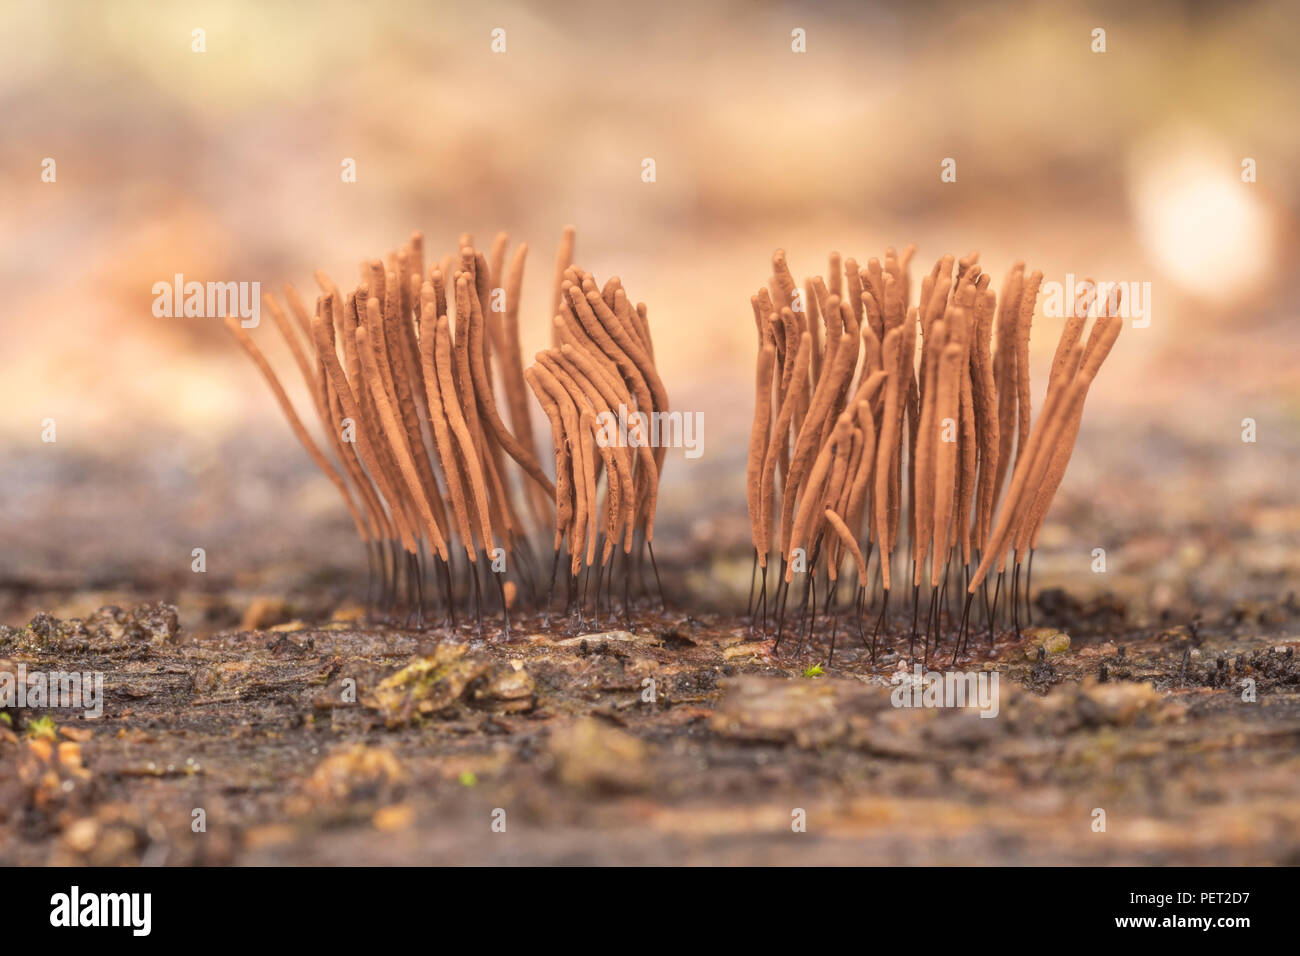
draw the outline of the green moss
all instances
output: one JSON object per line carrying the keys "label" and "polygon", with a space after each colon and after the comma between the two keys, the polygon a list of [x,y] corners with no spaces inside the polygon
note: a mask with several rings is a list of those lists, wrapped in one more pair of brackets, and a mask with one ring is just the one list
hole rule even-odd
{"label": "green moss", "polygon": [[29,721],[27,727],[27,737],[34,739],[55,739],[57,735],[57,728],[52,718],[47,715],[34,720]]}

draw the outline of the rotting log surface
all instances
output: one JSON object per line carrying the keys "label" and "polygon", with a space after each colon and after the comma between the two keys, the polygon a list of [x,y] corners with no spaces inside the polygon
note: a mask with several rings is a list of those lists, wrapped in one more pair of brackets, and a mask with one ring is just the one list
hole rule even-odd
{"label": "rotting log surface", "polygon": [[[1042,594],[1035,623],[1070,634],[1070,648],[1035,659],[1030,642],[1062,643],[1045,629],[1018,643],[1010,632],[961,669],[997,669],[1002,683],[997,719],[952,709],[901,709],[891,706],[890,675],[911,665],[887,653],[873,670],[855,635],[840,634],[833,669],[807,671],[825,658],[825,640],[799,657],[777,657],[737,619],[638,617],[629,631],[541,633],[541,619],[522,618],[510,643],[477,642],[470,629],[414,634],[338,622],[196,635],[182,630],[166,605],[100,613],[79,623],[39,616],[28,626],[0,630],[0,670],[51,668],[104,672],[106,702],[101,719],[11,711],[11,725],[0,724],[0,863],[188,864],[829,863],[1300,863],[1300,671],[1291,634],[1297,609],[1290,600],[1206,611],[1198,625],[1125,626],[1120,608],[1051,591]],[[1241,700],[1245,678],[1255,681],[1256,703]],[[806,832],[792,831],[795,808],[806,813]],[[1106,811],[1106,832],[1094,832],[1097,807]],[[195,808],[204,810],[206,831],[194,832]]]}

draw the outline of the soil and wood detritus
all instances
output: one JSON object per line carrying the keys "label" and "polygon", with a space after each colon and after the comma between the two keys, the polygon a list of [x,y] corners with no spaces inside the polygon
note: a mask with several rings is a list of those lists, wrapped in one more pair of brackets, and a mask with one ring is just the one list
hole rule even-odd
{"label": "soil and wood detritus", "polygon": [[[740,619],[637,616],[631,628],[585,633],[543,632],[538,615],[517,619],[511,641],[479,641],[468,623],[455,633],[359,627],[347,621],[190,635],[167,605],[104,609],[84,621],[40,617],[0,632],[4,668],[102,671],[106,698],[102,718],[87,721],[65,711],[16,711],[0,730],[0,857],[5,863],[176,864],[325,863],[1296,863],[1300,810],[1294,784],[1300,764],[1300,663],[1287,633],[1298,610],[1292,601],[1208,615],[1191,625],[1129,629],[1114,601],[1079,602],[1053,590],[1039,600],[1040,628],[1001,635],[992,651],[973,646],[972,669],[996,669],[1002,677],[998,719],[982,719],[976,710],[893,707],[891,676],[911,670],[904,634],[877,652],[845,640],[828,667],[823,647],[799,658],[779,656]],[[1096,808],[1105,810],[1106,832],[1093,831]],[[806,832],[791,829],[796,809],[806,814]],[[1255,702],[1242,700],[1245,679],[1254,681]],[[202,809],[205,831],[194,832],[195,810]]]}

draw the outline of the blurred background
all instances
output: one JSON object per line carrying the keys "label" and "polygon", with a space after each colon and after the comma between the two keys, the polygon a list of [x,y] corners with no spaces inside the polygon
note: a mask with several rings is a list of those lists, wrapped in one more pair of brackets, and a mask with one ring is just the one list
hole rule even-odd
{"label": "blurred background", "polygon": [[[1071,470],[1050,519],[1034,581],[1122,594],[1141,616],[1212,599],[1251,600],[1289,591],[1300,569],[1294,471],[1300,450],[1300,358],[1294,297],[1300,106],[1293,3],[1095,3],[1085,12],[1054,3],[654,3],[612,11],[605,3],[4,3],[0,4],[0,182],[0,407],[0,620],[17,624],[39,608],[83,610],[123,592],[201,604],[214,595],[364,586],[364,561],[341,502],[294,439],[258,374],[216,319],[154,317],[152,285],[175,276],[314,291],[313,269],[354,284],[359,260],[384,254],[419,229],[439,257],[467,230],[483,248],[499,229],[530,245],[522,321],[526,356],[544,344],[556,243],[563,225],[577,226],[577,262],[602,279],[615,273],[648,308],[659,362],[675,408],[704,412],[704,456],[669,453],[656,543],[701,607],[743,601],[750,571],[742,471],[752,406],[754,340],[748,297],[767,279],[772,250],[785,247],[797,276],[823,273],[831,250],[862,260],[916,242],[915,280],[942,254],[978,250],[997,287],[1016,258],[1062,283],[1068,274],[1151,284],[1150,327],[1126,329],[1093,391]],[[1037,408],[1060,324],[1039,309],[1032,345]],[[308,401],[267,317],[256,333],[304,414]],[[1090,573],[1094,547],[1108,549],[1108,573]],[[190,572],[194,547],[207,549],[207,575]],[[940,182],[943,159],[956,160],[957,182]],[[1242,442],[1244,418],[1256,421],[1258,442]],[[343,160],[355,159],[356,182],[342,182]],[[806,53],[792,52],[793,30],[805,31]],[[643,159],[655,159],[655,182],[642,181]],[[1257,182],[1242,182],[1245,159],[1254,159]],[[505,53],[491,51],[495,28],[504,29]],[[42,441],[45,420],[54,419],[57,441]]]}

